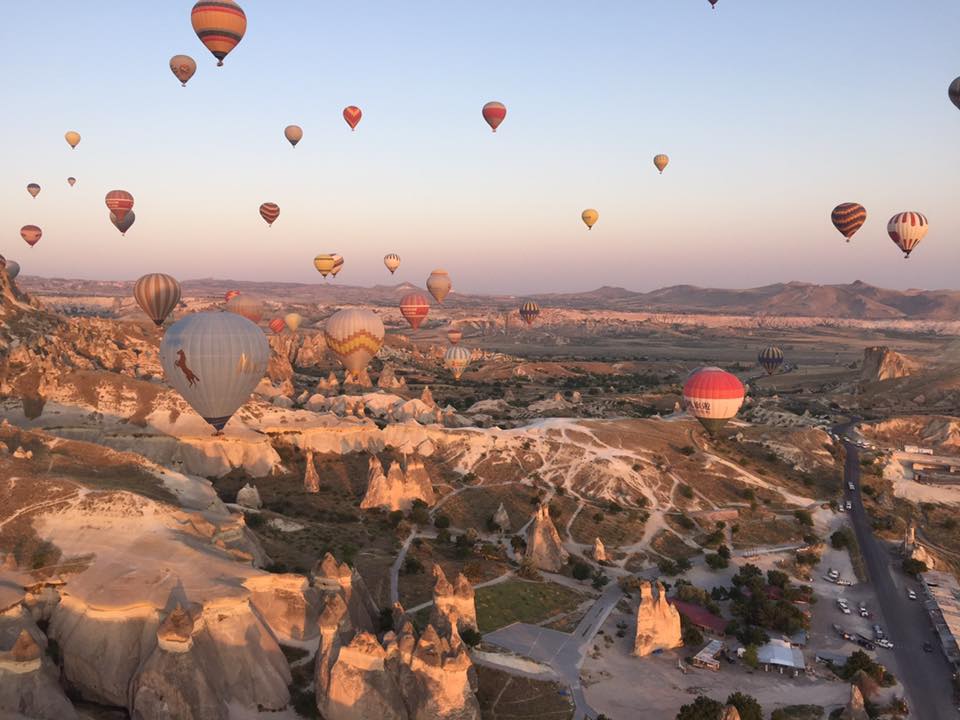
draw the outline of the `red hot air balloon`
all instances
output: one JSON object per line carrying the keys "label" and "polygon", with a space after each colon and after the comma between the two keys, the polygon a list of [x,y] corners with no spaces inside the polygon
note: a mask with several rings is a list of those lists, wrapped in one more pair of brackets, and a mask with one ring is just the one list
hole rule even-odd
{"label": "red hot air balloon", "polygon": [[35,225],[26,225],[21,228],[20,233],[25,242],[32,247],[38,243],[42,236],[42,229]]}
{"label": "red hot air balloon", "polygon": [[683,397],[686,408],[712,435],[718,432],[738,411],[744,401],[745,391],[743,384],[732,374],[715,367],[707,367],[697,370],[688,377],[683,388]]}
{"label": "red hot air balloon", "polygon": [[277,335],[281,334],[286,327],[286,323],[284,319],[280,318],[273,318],[269,324],[269,328]]}
{"label": "red hot air balloon", "polygon": [[400,310],[402,315],[408,322],[413,329],[417,330],[429,312],[429,303],[423,295],[418,293],[409,293],[402,298],[400,304]]}
{"label": "red hot air balloon", "polygon": [[239,296],[241,294],[239,290],[232,289],[227,291],[224,296],[225,302],[229,302],[232,298]]}
{"label": "red hot air balloon", "polygon": [[280,207],[275,203],[267,202],[260,205],[259,212],[261,216],[267,223],[270,228],[280,215]]}
{"label": "red hot air balloon", "polygon": [[351,127],[351,130],[355,130],[362,117],[362,112],[360,108],[352,105],[347,107],[343,110],[343,116],[348,125]]}
{"label": "red hot air balloon", "polygon": [[487,103],[483,106],[482,113],[485,120],[490,126],[493,132],[495,132],[506,116],[506,107],[500,102],[493,101]]}
{"label": "red hot air balloon", "polygon": [[105,200],[106,205],[116,218],[118,223],[122,223],[128,212],[134,207],[134,198],[129,192],[122,190],[114,190],[107,193]]}

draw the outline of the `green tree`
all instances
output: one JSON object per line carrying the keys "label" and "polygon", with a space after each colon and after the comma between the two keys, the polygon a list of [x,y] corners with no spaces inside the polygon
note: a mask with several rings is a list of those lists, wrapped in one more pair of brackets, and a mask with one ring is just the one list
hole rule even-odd
{"label": "green tree", "polygon": [[782,589],[788,585],[789,581],[789,577],[785,572],[778,570],[772,569],[767,571],[767,581],[769,585],[781,588]]}
{"label": "green tree", "polygon": [[801,525],[808,527],[814,527],[814,522],[811,513],[807,510],[801,509],[794,510],[794,516]]}
{"label": "green tree", "polygon": [[753,697],[738,691],[728,696],[726,704],[734,706],[738,710],[741,720],[764,720],[763,711],[758,701]]}
{"label": "green tree", "polygon": [[743,658],[745,664],[752,668],[757,668],[759,664],[758,653],[758,649],[756,645],[751,644],[746,646]]}
{"label": "green tree", "polygon": [[578,562],[573,566],[572,573],[573,577],[578,580],[581,581],[588,579],[591,575],[591,570],[590,566],[582,562]]}
{"label": "green tree", "polygon": [[682,706],[675,720],[718,720],[724,709],[724,705],[717,701],[702,695],[699,695],[692,704]]}
{"label": "green tree", "polygon": [[911,558],[905,558],[902,563],[902,568],[905,573],[914,576],[927,572],[929,567],[922,561]]}
{"label": "green tree", "polygon": [[447,515],[439,514],[434,518],[434,526],[438,529],[445,529],[450,527],[451,523],[450,519]]}

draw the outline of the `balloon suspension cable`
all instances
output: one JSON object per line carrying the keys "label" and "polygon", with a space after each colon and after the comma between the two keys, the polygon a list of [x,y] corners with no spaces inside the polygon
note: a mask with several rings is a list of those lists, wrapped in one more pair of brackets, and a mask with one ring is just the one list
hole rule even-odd
{"label": "balloon suspension cable", "polygon": [[224,64],[222,59],[220,60],[218,60],[217,66],[220,67],[224,66],[222,65]]}

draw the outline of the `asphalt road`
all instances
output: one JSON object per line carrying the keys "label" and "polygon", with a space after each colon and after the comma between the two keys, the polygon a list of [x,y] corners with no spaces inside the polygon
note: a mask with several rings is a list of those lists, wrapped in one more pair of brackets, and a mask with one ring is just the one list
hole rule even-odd
{"label": "asphalt road", "polygon": [[[886,546],[875,538],[860,497],[860,478],[859,447],[844,440],[846,455],[844,474],[844,499],[852,502],[851,520],[883,618],[882,626],[887,636],[893,643],[898,677],[904,688],[910,711],[910,717],[925,720],[957,720],[960,714],[954,704],[951,679],[952,669],[938,648],[938,640],[932,631],[932,625],[921,600],[913,601],[908,599],[906,592],[908,586],[919,590],[917,582],[895,570],[897,583],[891,573],[891,556]],[[934,644],[934,652],[926,654],[921,647],[925,641]],[[833,429],[842,437],[851,425],[841,425]],[[892,651],[877,648],[877,654],[880,661]],[[854,490],[848,490],[850,481],[854,484]]]}

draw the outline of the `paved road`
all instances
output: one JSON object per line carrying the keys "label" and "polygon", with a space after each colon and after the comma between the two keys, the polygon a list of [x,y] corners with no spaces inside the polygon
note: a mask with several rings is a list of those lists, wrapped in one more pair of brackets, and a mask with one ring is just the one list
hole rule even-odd
{"label": "paved road", "polygon": [[[852,502],[851,521],[885,622],[884,629],[893,644],[899,679],[904,687],[912,717],[924,720],[957,720],[958,712],[952,701],[951,668],[940,651],[925,653],[922,648],[923,642],[928,641],[936,645],[938,641],[932,632],[932,625],[921,601],[909,601],[905,588],[917,584],[896,570],[897,583],[891,573],[891,557],[887,547],[875,538],[860,497],[860,478],[859,447],[845,441],[846,455],[844,474],[844,498]],[[851,425],[842,425],[833,428],[841,437]],[[888,651],[877,649],[880,661]],[[854,490],[847,489],[850,482],[854,484]]]}

